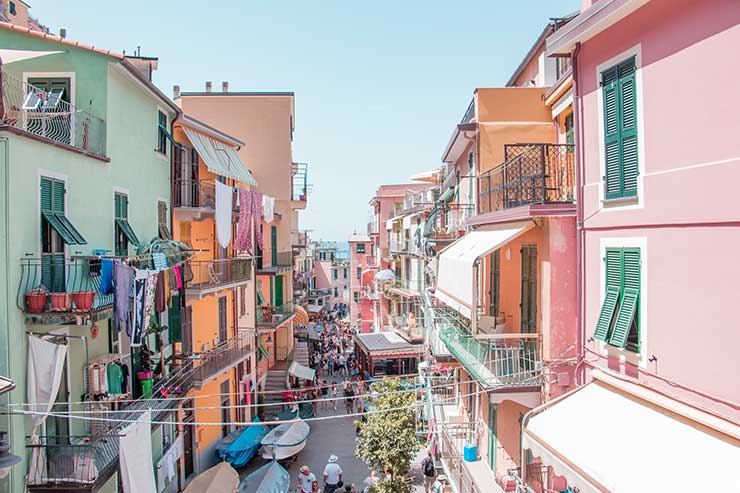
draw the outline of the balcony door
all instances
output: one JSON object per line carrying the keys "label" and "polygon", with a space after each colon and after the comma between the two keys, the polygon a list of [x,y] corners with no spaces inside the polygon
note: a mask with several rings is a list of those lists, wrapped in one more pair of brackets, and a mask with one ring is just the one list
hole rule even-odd
{"label": "balcony door", "polygon": [[27,103],[36,102],[36,106],[28,113],[27,130],[38,135],[62,142],[67,144],[74,145],[73,124],[73,114],[70,110],[71,78],[29,78],[27,81],[29,85],[47,92],[48,98],[40,100],[31,99],[30,94],[39,92],[29,90],[29,96],[27,96]]}
{"label": "balcony door", "polygon": [[284,305],[284,276],[280,275],[275,275],[274,294],[274,306],[278,307]]}
{"label": "balcony door", "polygon": [[190,477],[194,472],[194,452],[195,448],[194,444],[195,440],[195,421],[193,407],[194,409],[194,400],[188,400],[183,403],[184,439],[184,466],[185,478]]}
{"label": "balcony door", "polygon": [[277,243],[277,227],[273,225],[271,228],[271,266],[275,267],[278,263],[277,258],[278,260]]}
{"label": "balcony door", "polygon": [[497,419],[497,405],[491,403],[489,398],[488,407],[488,464],[491,471],[496,472],[496,447],[497,439],[496,435]]}
{"label": "balcony door", "polygon": [[223,343],[228,339],[227,318],[227,296],[223,296],[218,298],[218,331],[219,343]]}

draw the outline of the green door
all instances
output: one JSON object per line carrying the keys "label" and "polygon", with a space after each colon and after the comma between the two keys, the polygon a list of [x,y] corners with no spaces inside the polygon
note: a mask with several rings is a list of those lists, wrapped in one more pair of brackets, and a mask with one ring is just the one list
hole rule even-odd
{"label": "green door", "polygon": [[271,265],[276,267],[277,263],[277,228],[273,225],[271,228]]}
{"label": "green door", "polygon": [[278,274],[275,278],[275,306],[281,306],[284,304],[283,297],[283,276]]}
{"label": "green door", "polygon": [[495,473],[496,471],[496,444],[497,440],[496,437],[497,415],[496,417],[497,410],[497,406],[489,401],[488,406],[488,463],[491,470]]}

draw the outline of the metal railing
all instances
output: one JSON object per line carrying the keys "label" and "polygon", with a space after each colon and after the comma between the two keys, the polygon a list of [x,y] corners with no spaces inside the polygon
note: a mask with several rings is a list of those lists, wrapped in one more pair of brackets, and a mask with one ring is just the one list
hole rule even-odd
{"label": "metal railing", "polygon": [[475,116],[475,99],[473,98],[469,104],[468,108],[467,108],[465,113],[462,118],[460,123],[462,124],[469,123]]}
{"label": "metal railing", "polygon": [[248,281],[251,277],[251,259],[238,257],[234,258],[207,260],[194,260],[190,261],[190,267],[193,273],[193,279],[187,285],[187,289],[194,290],[205,290],[217,288],[230,284]]}
{"label": "metal railing", "polygon": [[445,462],[450,473],[450,477],[448,479],[456,485],[458,491],[466,493],[477,493],[479,492],[469,472],[464,465],[463,455],[465,445],[478,445],[478,436],[476,425],[470,422],[463,423],[442,423],[437,425],[437,429],[439,438],[439,452],[441,460]]}
{"label": "metal railing", "polygon": [[253,341],[253,336],[243,334],[222,342],[209,351],[198,354],[195,360],[196,364],[192,374],[192,384],[198,387],[200,387],[216,375],[244,360],[254,348]]}
{"label": "metal railing", "polygon": [[513,387],[533,387],[541,385],[543,377],[540,339],[539,334],[502,334],[491,339],[476,340],[463,328],[455,324],[441,330],[440,337],[450,352],[482,386],[488,389],[497,389]]}
{"label": "metal railing", "polygon": [[379,227],[377,222],[373,221],[367,223],[367,233],[368,235],[379,234]]}
{"label": "metal railing", "polygon": [[276,307],[265,305],[257,312],[257,325],[261,328],[272,328],[280,325],[292,317],[295,313],[295,307],[292,301]]}
{"label": "metal railing", "polygon": [[291,167],[292,185],[292,200],[304,202],[307,200],[308,191],[307,176],[308,163],[303,163],[293,162]]}
{"label": "metal railing", "polygon": [[290,251],[276,251],[264,250],[261,256],[257,256],[257,270],[268,271],[284,268],[293,268],[294,264],[294,259],[292,250]]}
{"label": "metal railing", "polygon": [[185,207],[215,209],[215,184],[213,180],[173,180],[173,207]]}
{"label": "metal railing", "polygon": [[113,292],[103,293],[101,289],[101,257],[78,257],[66,258],[62,252],[58,254],[43,254],[38,258],[24,258],[20,260],[21,268],[20,281],[17,296],[17,307],[26,313],[64,315],[76,316],[98,312],[113,308],[114,298]]}
{"label": "metal railing", "polygon": [[106,151],[106,128],[105,121],[64,101],[69,95],[56,91],[48,92],[30,85],[2,70],[2,98],[0,98],[0,124],[16,128],[60,144],[68,145],[84,152],[105,158]]}
{"label": "metal railing", "polygon": [[479,193],[478,214],[488,213],[524,205],[552,203],[572,203],[574,199],[575,173],[573,145],[567,144],[507,144],[505,148],[505,162],[478,177],[478,187]]}

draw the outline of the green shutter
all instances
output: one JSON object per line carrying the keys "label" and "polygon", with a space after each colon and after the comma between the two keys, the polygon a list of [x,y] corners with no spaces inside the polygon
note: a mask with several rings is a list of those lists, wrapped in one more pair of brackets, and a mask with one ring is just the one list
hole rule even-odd
{"label": "green shutter", "polygon": [[623,284],[625,289],[629,288],[639,290],[640,288],[640,251],[637,249],[625,249],[623,253]]}
{"label": "green shutter", "polygon": [[636,92],[635,65],[635,58],[631,59],[619,65],[619,86],[620,120],[621,157],[622,177],[622,196],[633,196],[637,194],[637,180],[639,173],[638,158],[637,125]]}
{"label": "green shutter", "polygon": [[598,320],[595,332],[593,338],[599,340],[606,341],[619,298],[620,290],[618,287],[608,286],[606,294]]}
{"label": "green shutter", "polygon": [[521,302],[520,306],[521,312],[521,332],[532,333],[536,332],[537,308],[537,271],[536,267],[537,261],[537,254],[536,245],[524,245],[521,250]]}
{"label": "green shutter", "polygon": [[41,258],[41,284],[50,292],[66,292],[65,279],[65,258],[64,253],[57,253],[55,254],[43,254]]}
{"label": "green shutter", "polygon": [[617,87],[618,83],[618,75],[617,66],[608,70],[602,74],[602,84],[604,120],[605,162],[605,189],[606,199],[621,197],[621,178],[619,154],[619,128]]}
{"label": "green shutter", "polygon": [[172,295],[171,305],[168,310],[168,321],[169,339],[170,343],[178,342],[182,342],[182,324],[180,298],[179,295]]}
{"label": "green shutter", "polygon": [[43,177],[41,179],[40,204],[41,210],[52,210],[52,183],[50,179]]}
{"label": "green shutter", "polygon": [[498,249],[490,255],[490,285],[489,296],[490,300],[489,305],[489,315],[493,316],[497,316],[499,303],[500,281],[500,254]]}
{"label": "green shutter", "polygon": [[606,252],[606,285],[609,286],[615,287],[621,291],[622,283],[622,253],[621,249],[608,249]]}
{"label": "green shutter", "polygon": [[139,245],[139,241],[133,230],[127,220],[123,219],[116,219],[115,222],[116,224],[126,237],[129,242],[137,247]]}
{"label": "green shutter", "polygon": [[621,348],[625,347],[629,333],[636,311],[639,294],[639,290],[631,288],[625,288],[622,298],[622,302],[619,310],[609,342],[612,345]]}

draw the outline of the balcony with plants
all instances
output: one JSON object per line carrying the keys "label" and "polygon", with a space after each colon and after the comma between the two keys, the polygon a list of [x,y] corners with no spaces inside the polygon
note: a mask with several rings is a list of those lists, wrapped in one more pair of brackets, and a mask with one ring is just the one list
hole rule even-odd
{"label": "balcony with plants", "polygon": [[292,319],[295,314],[295,307],[293,302],[288,302],[278,306],[274,306],[267,304],[262,305],[257,312],[257,326],[258,332],[263,332],[273,330]]}

